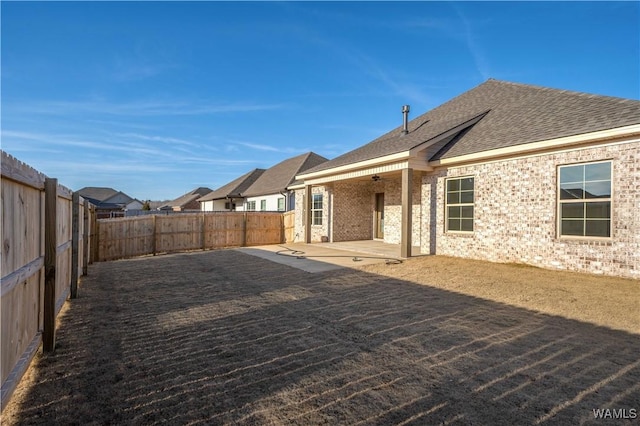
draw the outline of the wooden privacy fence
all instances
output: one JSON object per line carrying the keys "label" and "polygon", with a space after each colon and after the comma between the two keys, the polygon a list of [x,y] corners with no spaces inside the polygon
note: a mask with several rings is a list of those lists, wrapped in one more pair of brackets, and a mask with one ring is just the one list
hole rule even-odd
{"label": "wooden privacy fence", "polygon": [[295,242],[295,211],[293,210],[283,214],[284,239],[286,243]]}
{"label": "wooden privacy fence", "polygon": [[93,261],[91,243],[93,237],[91,224],[95,221],[94,208],[88,202],[50,178],[2,151],[1,156],[2,237],[1,266],[1,326],[0,363],[1,403],[4,407],[41,344],[46,352],[55,348],[55,320],[66,299],[77,295],[78,276],[87,274],[88,264]]}
{"label": "wooden privacy fence", "polygon": [[282,213],[252,212],[204,212],[194,214],[158,215],[98,220],[98,261],[114,260],[152,254],[231,247],[277,244],[285,242],[285,227]]}

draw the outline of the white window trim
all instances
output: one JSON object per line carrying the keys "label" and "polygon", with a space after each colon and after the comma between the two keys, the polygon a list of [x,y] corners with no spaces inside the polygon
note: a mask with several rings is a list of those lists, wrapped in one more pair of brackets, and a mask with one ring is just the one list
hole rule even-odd
{"label": "white window trim", "polygon": [[[445,233],[456,234],[461,234],[470,235],[475,232],[476,218],[476,211],[475,204],[476,198],[476,194],[475,175],[465,175],[463,176],[448,177],[444,179],[444,218],[444,229]],[[450,180],[461,180],[466,178],[473,178],[474,186],[473,192],[474,194],[474,203],[465,203],[451,204],[451,206],[458,206],[456,205],[465,206],[473,205],[473,231],[453,230],[448,230],[448,223],[449,219],[448,214],[448,208],[450,205],[447,201],[447,182]]]}
{"label": "white window trim", "polygon": [[[613,216],[614,214],[614,184],[614,174],[613,159],[606,159],[604,160],[582,162],[558,165],[556,168],[556,235],[557,239],[564,240],[589,241],[612,241],[614,230],[613,226],[614,220]],[[561,224],[562,220],[561,209],[562,203],[570,203],[573,201],[561,200],[560,197],[560,169],[564,167],[568,167],[593,164],[606,163],[611,163],[611,172],[610,179],[611,185],[609,198],[605,198],[589,199],[593,202],[610,202],[610,222],[609,237],[589,236],[561,235]],[[585,202],[585,200],[576,200],[573,202]]]}
{"label": "white window trim", "polygon": [[[322,194],[312,194],[311,205],[311,225],[314,226],[323,226],[324,218],[323,219],[324,201],[324,195]],[[316,197],[321,197],[322,207],[319,209],[314,208],[314,198]],[[314,212],[318,212],[317,211],[321,212],[320,221],[321,223],[318,224],[314,223]]]}

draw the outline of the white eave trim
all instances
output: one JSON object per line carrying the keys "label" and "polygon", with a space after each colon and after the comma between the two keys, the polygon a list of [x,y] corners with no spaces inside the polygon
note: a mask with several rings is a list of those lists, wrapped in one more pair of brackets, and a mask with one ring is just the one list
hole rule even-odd
{"label": "white eave trim", "polygon": [[311,178],[305,179],[305,185],[315,185],[328,183],[338,181],[367,177],[376,174],[380,174],[394,172],[410,167],[410,163],[409,160],[405,160],[376,166],[364,169],[344,172],[345,173],[332,174],[328,176],[323,176],[315,179]]}
{"label": "white eave trim", "polygon": [[407,160],[410,156],[410,151],[404,151],[398,153],[354,163],[349,164],[315,172],[297,175],[295,180],[303,180],[305,181],[331,175],[340,174],[381,165],[398,161]]}
{"label": "white eave trim", "polygon": [[288,187],[291,189],[300,189],[307,185],[318,185],[338,181],[369,177],[376,174],[384,174],[396,172],[409,168],[416,170],[429,171],[434,169],[428,165],[426,160],[422,160],[414,157],[410,157],[400,161],[390,162],[356,170],[349,170],[342,173],[334,173],[314,178],[309,178],[305,179],[303,184]]}
{"label": "white eave trim", "polygon": [[640,136],[640,123],[628,126],[565,137],[519,145],[485,151],[428,162],[433,167],[449,166],[454,164],[475,162],[495,158],[505,157],[533,153],[539,151],[545,151],[552,150],[574,145],[579,145],[600,142],[605,142],[626,137]]}

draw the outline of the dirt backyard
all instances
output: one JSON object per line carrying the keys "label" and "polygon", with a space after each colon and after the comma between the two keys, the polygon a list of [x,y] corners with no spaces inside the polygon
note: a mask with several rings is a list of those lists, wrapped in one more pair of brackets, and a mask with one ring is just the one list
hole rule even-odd
{"label": "dirt backyard", "polygon": [[2,424],[322,424],[475,424],[479,425],[550,424],[614,424],[612,419],[595,419],[594,410],[616,410],[617,423],[637,424],[640,413],[640,282],[556,272],[514,265],[500,265],[438,257],[414,258],[400,265],[371,265],[360,268],[311,273],[230,249],[94,264],[81,282],[80,298],[68,303],[60,322],[55,355],[39,355],[2,414]]}

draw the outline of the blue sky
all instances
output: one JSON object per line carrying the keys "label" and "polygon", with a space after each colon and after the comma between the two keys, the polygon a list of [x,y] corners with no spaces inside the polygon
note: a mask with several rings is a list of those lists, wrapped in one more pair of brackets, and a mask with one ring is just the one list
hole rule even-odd
{"label": "blue sky", "polygon": [[640,95],[640,5],[636,2],[63,2],[1,2],[1,105],[2,149],[72,189],[88,186],[109,186],[142,200],[173,199],[199,186],[218,187],[256,167],[267,168],[287,158],[312,150],[330,159],[355,148],[402,124],[401,105],[410,104],[412,118],[491,78],[613,96],[638,99]]}

